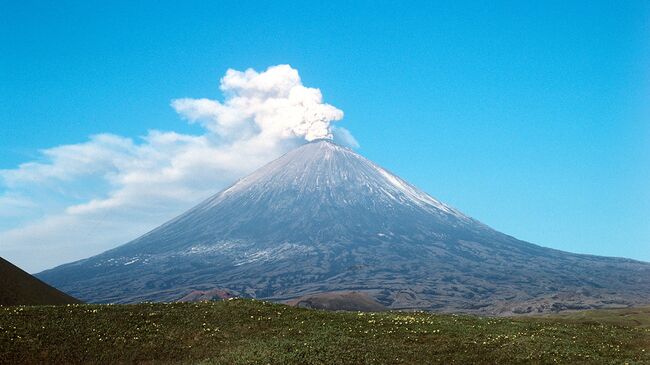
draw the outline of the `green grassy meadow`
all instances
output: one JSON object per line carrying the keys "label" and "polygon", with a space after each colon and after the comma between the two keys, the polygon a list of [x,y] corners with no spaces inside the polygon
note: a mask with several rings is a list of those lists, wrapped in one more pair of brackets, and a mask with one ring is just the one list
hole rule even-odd
{"label": "green grassy meadow", "polygon": [[267,364],[429,364],[561,363],[650,364],[650,308],[584,312],[548,317],[495,318],[460,315],[400,312],[363,313],[355,312],[328,312],[302,309],[259,301],[238,299],[223,302],[120,305],[89,305],[0,307],[0,364],[104,364],[108,363]]}

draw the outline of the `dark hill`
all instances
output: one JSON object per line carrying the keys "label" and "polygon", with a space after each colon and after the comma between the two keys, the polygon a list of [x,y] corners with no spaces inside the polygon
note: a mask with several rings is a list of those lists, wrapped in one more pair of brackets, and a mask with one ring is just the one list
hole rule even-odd
{"label": "dark hill", "polygon": [[349,292],[332,292],[330,293],[322,293],[306,296],[286,302],[288,304],[296,307],[303,308],[336,311],[351,311],[374,312],[386,311],[388,309],[365,293]]}
{"label": "dark hill", "polygon": [[0,305],[6,306],[21,305],[55,305],[80,303],[82,302],[48,285],[0,257]]}

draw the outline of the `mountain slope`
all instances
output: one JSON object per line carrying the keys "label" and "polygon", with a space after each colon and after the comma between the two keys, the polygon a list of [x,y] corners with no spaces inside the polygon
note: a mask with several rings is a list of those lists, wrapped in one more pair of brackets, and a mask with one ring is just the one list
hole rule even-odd
{"label": "mountain slope", "polygon": [[0,305],[6,306],[21,305],[47,305],[68,304],[81,303],[78,300],[46,284],[2,258],[0,258]]}
{"label": "mountain slope", "polygon": [[544,311],[609,306],[624,306],[650,302],[650,264],[630,260],[573,254],[545,248],[521,241],[496,231],[433,198],[354,152],[326,140],[318,140],[293,150],[169,222],[129,243],[94,257],[42,272],[38,277],[90,302],[135,302],[145,300],[175,300],[194,290],[224,289],[240,295],[279,300],[285,300],[319,292],[340,291],[365,292],[390,308],[413,308],[492,313]]}

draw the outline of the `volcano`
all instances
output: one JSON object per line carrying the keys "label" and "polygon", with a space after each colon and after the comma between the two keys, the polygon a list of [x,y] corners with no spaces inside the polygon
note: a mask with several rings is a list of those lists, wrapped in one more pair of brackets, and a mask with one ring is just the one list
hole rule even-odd
{"label": "volcano", "polygon": [[39,278],[85,301],[127,303],[145,301],[175,301],[193,292],[219,290],[233,295],[283,301],[320,293],[353,291],[367,295],[390,309],[413,309],[498,314],[542,312],[592,308],[630,306],[650,302],[650,264],[627,259],[575,254],[537,246],[501,233],[439,201],[351,150],[327,140],[317,140],[298,147],[213,196],[181,215],[133,241],[93,257],[39,273]]}

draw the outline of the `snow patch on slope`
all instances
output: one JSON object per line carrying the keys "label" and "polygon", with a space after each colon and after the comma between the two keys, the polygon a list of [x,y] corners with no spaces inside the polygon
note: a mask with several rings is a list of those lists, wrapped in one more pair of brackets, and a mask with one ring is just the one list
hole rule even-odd
{"label": "snow patch on slope", "polygon": [[255,250],[246,252],[237,259],[234,263],[235,266],[239,266],[257,262],[266,262],[282,260],[293,256],[307,253],[313,250],[312,248],[302,245],[283,243],[281,245],[260,250]]}
{"label": "snow patch on slope", "polygon": [[[380,202],[389,208],[407,206],[442,218],[446,217],[465,223],[475,223],[472,219],[416,188],[400,178],[361,156],[348,148],[340,146],[328,140],[317,140],[299,147],[266,165],[205,202],[199,209],[209,210],[226,200],[239,200],[258,205],[270,204],[275,198],[290,195],[294,196],[296,203],[312,201],[317,201],[343,209],[347,206],[356,205],[364,205],[371,201]],[[374,204],[366,209],[377,209],[378,205]]]}
{"label": "snow patch on slope", "polygon": [[[373,164],[373,168],[383,176],[386,180],[400,192],[410,199],[413,202],[422,207],[430,206],[462,219],[469,219],[465,215],[424,193],[413,188],[394,175],[380,167]],[[392,199],[397,200],[392,194],[385,192]]]}

